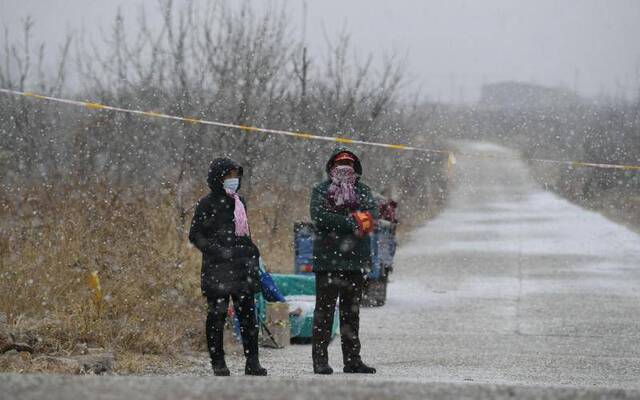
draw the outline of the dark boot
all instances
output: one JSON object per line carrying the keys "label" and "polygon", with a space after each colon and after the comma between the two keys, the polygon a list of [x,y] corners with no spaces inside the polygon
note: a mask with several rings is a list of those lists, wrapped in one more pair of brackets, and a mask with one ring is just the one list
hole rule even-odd
{"label": "dark boot", "polygon": [[230,376],[230,371],[227,366],[224,359],[220,359],[222,360],[212,361],[212,365],[213,371],[215,376]]}
{"label": "dark boot", "polygon": [[267,374],[267,370],[261,366],[258,359],[256,358],[247,358],[246,364],[245,367],[245,375],[262,376],[266,376]]}
{"label": "dark boot", "polygon": [[225,355],[223,345],[223,332],[227,310],[228,298],[220,297],[222,298],[212,298],[208,299],[208,313],[206,323],[206,328],[207,344],[210,356],[212,368],[215,376],[229,376],[230,372],[225,362]]}
{"label": "dark boot", "polygon": [[314,363],[313,368],[315,374],[329,375],[333,373],[333,369],[330,367],[328,363]]}
{"label": "dark boot", "polygon": [[345,373],[351,373],[370,374],[374,374],[376,373],[376,369],[372,367],[368,366],[361,361],[358,361],[357,363],[345,365],[343,369],[344,374]]}
{"label": "dark boot", "polygon": [[326,346],[318,345],[314,343],[312,353],[313,370],[315,374],[329,375],[333,373],[333,370],[330,366],[328,362],[328,356],[327,352]]}

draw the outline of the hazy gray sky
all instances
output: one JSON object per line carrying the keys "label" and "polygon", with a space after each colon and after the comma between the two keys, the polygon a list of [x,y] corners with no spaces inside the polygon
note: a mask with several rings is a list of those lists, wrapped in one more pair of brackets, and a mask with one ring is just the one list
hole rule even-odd
{"label": "hazy gray sky", "polygon": [[[393,50],[407,55],[411,74],[422,88],[422,92],[434,100],[474,101],[483,82],[514,80],[576,88],[584,95],[617,94],[636,95],[640,86],[640,0],[451,0],[433,1],[421,0],[308,0],[307,40],[311,48],[321,50],[324,43],[324,29],[330,34],[337,33],[345,26],[351,34],[353,46],[363,53]],[[107,27],[119,5],[134,18],[139,4],[146,3],[148,11],[154,8],[156,0],[101,1],[93,0],[0,0],[0,24],[14,30],[26,15],[32,15],[37,22],[35,37],[53,44],[61,41],[67,31],[84,29],[90,33],[96,33],[99,26]],[[284,0],[297,27],[301,26],[303,0]],[[186,0],[175,0],[178,4]],[[263,4],[263,0],[254,1]]]}

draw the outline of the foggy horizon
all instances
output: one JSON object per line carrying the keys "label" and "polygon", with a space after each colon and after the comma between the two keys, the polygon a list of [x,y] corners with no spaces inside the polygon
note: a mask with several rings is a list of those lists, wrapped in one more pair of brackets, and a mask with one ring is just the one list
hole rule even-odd
{"label": "foggy horizon", "polygon": [[[593,1],[567,2],[512,2],[504,0],[493,0],[480,3],[466,0],[435,2],[398,1],[391,5],[381,0],[341,2],[331,0],[322,2],[307,2],[306,25],[304,30],[303,2],[280,1],[260,2],[258,8],[268,4],[285,7],[293,26],[291,36],[297,39],[306,38],[313,62],[322,62],[326,38],[334,39],[344,30],[350,35],[353,48],[362,58],[371,52],[377,61],[385,54],[394,53],[406,59],[412,89],[417,88],[427,100],[446,102],[474,102],[478,100],[481,86],[487,83],[513,81],[574,90],[584,98],[613,97],[636,98],[640,90],[640,42],[631,38],[640,37],[640,2],[619,0],[611,2]],[[142,4],[151,23],[158,22],[157,2],[149,0],[106,2],[73,0],[65,1],[63,10],[57,2],[0,0],[0,24],[9,31],[10,41],[19,39],[21,22],[29,15],[35,20],[33,38],[35,42],[45,42],[49,56],[53,55],[68,32],[100,42],[100,30],[108,30],[120,6],[129,27],[133,27]],[[175,1],[177,8],[187,1]]]}

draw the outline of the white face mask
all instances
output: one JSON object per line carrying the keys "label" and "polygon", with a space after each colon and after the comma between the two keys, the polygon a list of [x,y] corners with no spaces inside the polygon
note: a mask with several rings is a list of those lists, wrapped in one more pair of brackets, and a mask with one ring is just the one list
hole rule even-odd
{"label": "white face mask", "polygon": [[224,180],[223,184],[223,188],[230,191],[234,193],[236,192],[239,186],[240,180],[239,178],[229,178]]}

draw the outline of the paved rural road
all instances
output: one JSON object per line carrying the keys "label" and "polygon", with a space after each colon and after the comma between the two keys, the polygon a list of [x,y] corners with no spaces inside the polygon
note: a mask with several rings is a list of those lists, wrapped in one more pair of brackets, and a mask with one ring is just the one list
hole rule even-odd
{"label": "paved rural road", "polygon": [[[263,350],[263,359],[271,374],[267,379],[211,378],[204,354],[198,369],[185,376],[157,377],[100,377],[0,376],[0,389],[11,398],[119,398],[132,396],[138,398],[251,398],[465,398],[601,398],[640,398],[640,236],[594,213],[588,212],[540,189],[533,183],[523,162],[505,158],[483,161],[460,159],[456,169],[456,185],[448,208],[437,218],[415,232],[411,241],[399,249],[387,306],[363,310],[361,321],[364,359],[379,368],[377,376],[355,377],[338,373],[329,378],[312,375],[309,346],[290,346],[283,350]],[[507,150],[487,145],[476,145],[471,149],[501,156],[512,155]],[[338,371],[342,368],[337,340],[331,345],[331,362]],[[239,359],[230,359],[233,372],[239,374],[242,366]]]}

